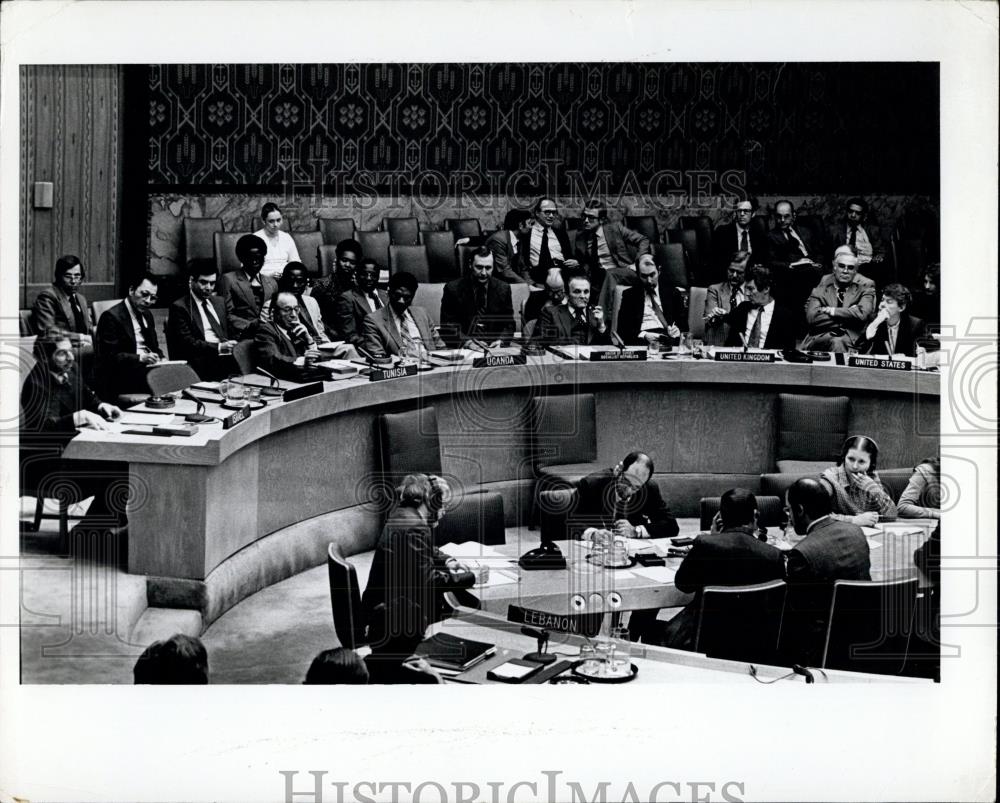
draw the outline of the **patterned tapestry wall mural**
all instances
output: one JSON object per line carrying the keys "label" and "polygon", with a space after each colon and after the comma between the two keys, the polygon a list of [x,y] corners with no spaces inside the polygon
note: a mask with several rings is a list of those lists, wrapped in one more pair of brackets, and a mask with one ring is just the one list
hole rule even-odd
{"label": "patterned tapestry wall mural", "polygon": [[938,64],[753,64],[559,63],[519,64],[154,65],[149,67],[148,191],[247,191],[310,186],[332,194],[369,189],[402,193],[507,192],[511,181],[544,185],[549,191],[592,190],[604,195],[684,192],[729,190],[746,184],[757,193],[845,192],[938,193]]}

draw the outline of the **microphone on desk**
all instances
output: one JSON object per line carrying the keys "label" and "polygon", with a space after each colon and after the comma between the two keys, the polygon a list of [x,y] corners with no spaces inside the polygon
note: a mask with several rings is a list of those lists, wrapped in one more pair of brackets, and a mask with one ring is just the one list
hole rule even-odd
{"label": "microphone on desk", "polygon": [[749,344],[743,333],[738,333],[740,340],[743,344],[743,354],[747,353],[749,346]]}
{"label": "microphone on desk", "polygon": [[482,350],[485,356],[491,356],[491,351],[488,345],[479,340],[475,338],[470,337],[468,340],[476,347]]}
{"label": "microphone on desk", "polygon": [[548,653],[548,644],[550,636],[549,631],[543,629],[537,630],[527,627],[522,627],[521,632],[525,635],[536,638],[537,642],[537,652],[526,654],[524,660],[545,665],[552,663],[556,660],[556,655]]}
{"label": "microphone on desk", "polygon": [[271,396],[282,396],[284,392],[284,388],[281,388],[279,380],[272,374],[260,367],[256,367],[255,371],[270,379],[270,387],[262,389],[262,395]]}
{"label": "microphone on desk", "polygon": [[355,348],[359,355],[372,367],[382,365],[391,364],[392,360],[391,356],[386,355],[376,356],[359,344],[356,344]]}
{"label": "microphone on desk", "polygon": [[618,333],[613,330],[610,334],[610,338],[613,345],[617,346],[622,353],[626,348],[624,342]]}
{"label": "microphone on desk", "polygon": [[203,423],[214,420],[213,417],[204,414],[205,408],[205,404],[188,389],[183,389],[181,392],[182,398],[196,402],[196,412],[185,415],[185,421],[191,423]]}

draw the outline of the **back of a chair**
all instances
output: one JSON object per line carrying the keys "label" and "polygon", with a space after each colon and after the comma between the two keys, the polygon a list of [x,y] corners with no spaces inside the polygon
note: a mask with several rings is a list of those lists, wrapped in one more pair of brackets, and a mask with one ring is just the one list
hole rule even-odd
{"label": "back of a chair", "polygon": [[834,585],[821,667],[881,674],[899,674],[905,664],[919,581],[915,571],[912,577],[882,582],[837,580]]}
{"label": "back of a chair", "polygon": [[455,248],[455,275],[451,278],[459,278],[467,273],[470,267],[473,253],[480,247],[467,244],[458,244]]}
{"label": "back of a chair", "polygon": [[439,546],[450,542],[459,543],[467,541],[476,541],[485,545],[505,544],[504,510],[502,496],[498,493],[468,493],[441,518],[434,532],[435,544]]}
{"label": "back of a chair", "polygon": [[421,282],[414,297],[413,305],[422,309],[427,313],[432,326],[440,326],[440,318],[441,302],[445,283]]}
{"label": "back of a chair", "polygon": [[[765,527],[781,527],[785,522],[783,497],[768,495],[755,495],[757,503],[759,516],[759,525]],[[710,529],[714,517],[720,508],[721,497],[701,497],[700,502],[700,529],[706,531]]]}
{"label": "back of a chair", "polygon": [[335,246],[344,240],[350,239],[354,239],[356,225],[353,218],[318,218],[318,228],[322,236],[324,246],[325,245]]}
{"label": "back of a chair", "polygon": [[442,282],[455,278],[455,236],[452,231],[426,231],[422,233],[422,241],[426,249],[431,281]]}
{"label": "back of a chair", "polygon": [[704,339],[705,335],[704,314],[704,309],[707,292],[707,287],[692,286],[689,291],[688,314],[688,330],[694,339]]}
{"label": "back of a chair", "polygon": [[524,306],[531,291],[531,286],[525,283],[510,284],[512,305],[515,319],[515,331],[522,331],[523,327],[523,314]]}
{"label": "back of a chair", "polygon": [[642,234],[648,238],[651,245],[659,242],[659,235],[657,222],[655,216],[649,215],[644,215],[640,216],[626,216],[625,223],[626,227]]}
{"label": "back of a chair", "polygon": [[389,254],[390,236],[388,231],[356,231],[356,237],[365,258],[373,259],[381,270],[389,270]]}
{"label": "back of a chair", "polygon": [[714,281],[709,275],[711,267],[710,263],[713,225],[710,217],[703,215],[696,216],[681,216],[680,221],[681,229],[694,232],[696,241],[694,250],[688,249],[694,261],[693,268],[697,277],[707,284],[710,279]]}
{"label": "back of a chair", "polygon": [[290,234],[295,244],[299,254],[300,260],[306,268],[307,274],[314,278],[320,276],[319,249],[323,244],[322,233],[318,231],[292,231]]}
{"label": "back of a chair", "polygon": [[666,272],[672,286],[685,288],[689,286],[687,259],[684,246],[679,243],[658,243],[653,246],[654,256],[660,270]]}
{"label": "back of a chair", "polygon": [[594,394],[576,394],[568,396],[536,396],[532,398],[532,417],[536,454],[536,466],[557,465],[594,462],[597,458],[596,409]]}
{"label": "back of a chair", "polygon": [[846,396],[827,397],[799,394],[779,394],[777,415],[779,435],[776,461],[828,461],[832,465],[839,456],[842,445],[847,435],[847,429],[850,412],[850,399]]}
{"label": "back of a chair", "polygon": [[185,217],[183,223],[184,253],[184,266],[192,259],[212,259],[214,255],[214,233],[223,231],[223,224],[221,218],[193,218]]}
{"label": "back of a chair", "polygon": [[32,310],[28,309],[19,309],[19,337],[28,337],[35,334],[32,328],[31,320],[32,318]]}
{"label": "back of a chair", "polygon": [[394,245],[389,245],[389,267],[390,275],[403,271],[413,274],[419,282],[430,282],[430,269],[426,247],[422,245]]}
{"label": "back of a chair", "polygon": [[445,229],[451,231],[455,239],[460,239],[466,237],[479,237],[482,233],[480,222],[478,218],[449,218],[444,220]]}
{"label": "back of a chair", "polygon": [[612,304],[611,325],[611,331],[618,335],[618,322],[623,292],[630,287],[623,284],[619,284],[614,289],[614,295]]}
{"label": "back of a chair", "polygon": [[344,558],[337,543],[333,542],[328,545],[327,562],[330,588],[332,612],[335,631],[342,647],[353,650],[364,643],[363,628],[361,621],[361,595],[356,571],[353,565]]}
{"label": "back of a chair", "polygon": [[95,324],[100,320],[101,315],[110,308],[119,303],[120,299],[110,299],[106,300],[97,300],[90,302],[90,306]]}
{"label": "back of a chair", "polygon": [[567,540],[578,535],[569,532],[567,526],[569,517],[575,510],[578,503],[578,491],[574,488],[560,488],[540,491],[538,496],[539,527],[542,540],[548,541]]}
{"label": "back of a chair", "polygon": [[241,268],[241,263],[235,252],[236,244],[240,238],[252,232],[224,232],[218,231],[213,234],[214,242],[214,253],[217,269],[220,274]]}
{"label": "back of a chair", "polygon": [[146,375],[146,381],[154,396],[158,396],[183,390],[200,381],[198,374],[187,363],[158,366],[151,368]]}
{"label": "back of a chair", "polygon": [[239,368],[241,375],[247,375],[254,372],[253,349],[253,341],[249,339],[245,339],[238,342],[233,348],[233,357]]}
{"label": "back of a chair", "polygon": [[390,217],[383,219],[383,229],[389,233],[390,243],[396,245],[415,246],[419,241],[419,227],[416,217]]}
{"label": "back of a chair", "polygon": [[824,241],[826,237],[825,225],[822,216],[810,214],[801,214],[796,216],[795,223],[797,227],[805,229],[809,231],[812,237],[815,248],[821,249],[820,256],[825,257],[825,248]]}
{"label": "back of a chair", "polygon": [[411,473],[441,473],[441,456],[436,413],[436,407],[427,406],[417,410],[399,413],[388,413],[379,415],[376,421],[381,470],[384,480],[394,485],[404,476]]}
{"label": "back of a chair", "polygon": [[318,250],[319,268],[319,273],[321,277],[326,277],[332,275],[336,270],[336,246],[324,244],[320,246]]}
{"label": "back of a chair", "polygon": [[768,216],[764,215],[756,215],[751,218],[749,226],[751,236],[756,236],[760,238],[766,237],[770,227]]}
{"label": "back of a chair", "polygon": [[563,225],[568,234],[569,231],[577,231],[582,228],[582,217],[578,216],[567,216],[562,218]]}
{"label": "back of a chair", "polygon": [[755,663],[774,664],[777,659],[777,648],[786,593],[786,583],[780,579],[769,582],[745,586],[708,586],[703,589],[694,651],[704,653],[709,657]]}

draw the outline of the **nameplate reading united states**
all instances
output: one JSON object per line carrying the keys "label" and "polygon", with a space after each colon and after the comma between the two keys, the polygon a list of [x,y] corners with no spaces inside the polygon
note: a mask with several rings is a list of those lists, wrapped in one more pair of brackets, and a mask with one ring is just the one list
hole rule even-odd
{"label": "nameplate reading united states", "polygon": [[521,354],[515,355],[488,355],[474,359],[472,364],[474,368],[496,367],[509,366],[522,366],[527,364],[527,359],[525,355]]}
{"label": "nameplate reading united states", "polygon": [[754,351],[743,352],[737,351],[715,351],[715,361],[732,362],[774,363],[776,358],[774,352]]}
{"label": "nameplate reading united states", "polygon": [[863,356],[853,355],[848,357],[848,366],[852,367],[875,368],[907,371],[911,370],[911,363],[906,360],[902,360],[879,356]]}
{"label": "nameplate reading united states", "polygon": [[251,409],[249,403],[240,409],[226,417],[222,421],[224,430],[229,429],[250,417]]}
{"label": "nameplate reading united states", "polygon": [[643,361],[647,360],[647,352],[644,350],[632,350],[628,349],[622,350],[617,349],[611,350],[595,350],[590,351],[589,361]]}
{"label": "nameplate reading united states", "polygon": [[381,369],[373,368],[370,373],[369,381],[374,382],[416,375],[418,370],[416,364]]}

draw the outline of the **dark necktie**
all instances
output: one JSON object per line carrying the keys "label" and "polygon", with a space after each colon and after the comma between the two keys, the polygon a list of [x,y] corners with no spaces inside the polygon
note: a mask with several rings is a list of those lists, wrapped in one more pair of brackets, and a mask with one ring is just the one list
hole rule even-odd
{"label": "dark necktie", "polygon": [[219,340],[226,340],[226,336],[222,330],[220,324],[216,318],[212,309],[207,299],[202,299],[201,303],[206,317],[213,332]]}
{"label": "dark necktie", "polygon": [[304,304],[301,296],[298,296],[299,306],[299,318],[313,338],[316,339],[318,335],[315,325],[307,309]]}
{"label": "dark necktie", "polygon": [[367,295],[371,300],[376,311],[381,309],[383,305],[377,293],[373,291]]}
{"label": "dark necktie", "polygon": [[848,244],[852,249],[856,248],[857,234],[857,226],[851,226]]}
{"label": "dark necktie", "polygon": [[734,286],[731,286],[731,293],[729,301],[729,310],[731,311],[735,309],[738,305],[738,287]]}
{"label": "dark necktie", "polygon": [[596,268],[600,266],[600,262],[598,248],[598,239],[597,232],[595,231],[590,244],[590,256],[593,268]]}
{"label": "dark necktie", "polygon": [[155,332],[151,320],[147,320],[147,313],[141,311],[138,317],[140,329],[146,349],[151,352],[155,352]]}
{"label": "dark necktie", "polygon": [[74,322],[75,332],[82,334],[89,334],[89,326],[88,326],[77,296],[74,292],[69,298],[74,318]]}
{"label": "dark necktie", "polygon": [[740,250],[745,251],[749,251],[748,234],[747,229],[743,229],[741,233],[740,240]]}
{"label": "dark necktie", "polygon": [[476,305],[476,316],[483,316],[486,312],[487,293],[485,287],[480,286],[475,289]]}
{"label": "dark necktie", "polygon": [[837,287],[837,296],[838,300],[837,307],[843,307],[845,300],[846,287]]}
{"label": "dark necktie", "polygon": [[542,276],[546,275],[549,269],[553,267],[548,241],[548,227],[544,227],[539,252],[538,265],[539,271]]}
{"label": "dark necktie", "polygon": [[748,344],[749,347],[754,348],[760,348],[761,330],[761,325],[763,312],[763,308],[757,308],[757,316],[751,329]]}
{"label": "dark necktie", "polygon": [[647,294],[650,300],[652,308],[662,328],[666,329],[669,325],[665,317],[661,308],[656,299],[656,295],[652,289],[647,289]]}

